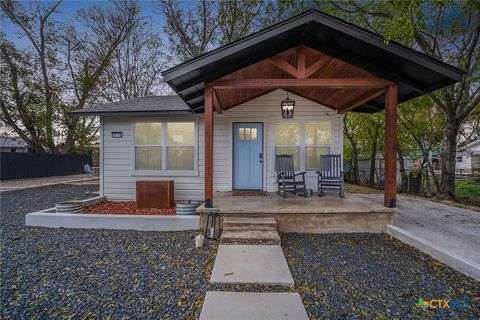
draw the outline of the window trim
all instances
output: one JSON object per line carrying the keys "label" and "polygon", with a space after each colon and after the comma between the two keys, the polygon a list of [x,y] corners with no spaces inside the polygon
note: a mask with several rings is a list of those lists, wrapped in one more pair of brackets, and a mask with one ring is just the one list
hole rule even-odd
{"label": "window trim", "polygon": [[[189,118],[187,119],[140,119],[131,122],[132,134],[132,159],[131,176],[163,176],[168,177],[183,176],[190,177],[199,175],[198,167],[199,157],[198,153],[199,147],[199,131],[198,118]],[[167,170],[167,129],[168,123],[183,123],[187,122],[194,124],[193,164],[193,170]],[[138,123],[162,123],[162,145],[160,145],[162,149],[161,170],[153,169],[136,169],[135,134],[136,134],[135,125]],[[192,145],[173,145],[176,146],[185,146],[192,147]],[[141,146],[147,146],[146,144]],[[159,145],[153,145],[158,147]]]}

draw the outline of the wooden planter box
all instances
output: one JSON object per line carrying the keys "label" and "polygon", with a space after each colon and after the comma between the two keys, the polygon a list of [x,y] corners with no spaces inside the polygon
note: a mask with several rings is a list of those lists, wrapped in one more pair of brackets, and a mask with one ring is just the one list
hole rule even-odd
{"label": "wooden planter box", "polygon": [[162,209],[169,208],[174,206],[174,182],[175,181],[171,180],[166,181],[136,181],[136,203],[138,209],[151,208],[155,208]]}

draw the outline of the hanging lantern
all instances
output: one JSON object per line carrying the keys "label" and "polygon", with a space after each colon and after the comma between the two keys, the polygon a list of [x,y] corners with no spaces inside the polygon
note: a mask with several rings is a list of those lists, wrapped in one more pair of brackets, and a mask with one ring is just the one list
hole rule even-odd
{"label": "hanging lantern", "polygon": [[295,101],[291,99],[289,99],[288,95],[288,91],[287,94],[287,98],[281,102],[281,106],[282,118],[287,119],[293,118],[294,113]]}

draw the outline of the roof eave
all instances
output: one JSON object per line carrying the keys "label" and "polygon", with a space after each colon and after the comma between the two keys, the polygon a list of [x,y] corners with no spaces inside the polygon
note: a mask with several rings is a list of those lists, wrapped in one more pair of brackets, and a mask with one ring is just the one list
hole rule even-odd
{"label": "roof eave", "polygon": [[158,111],[90,111],[86,110],[78,110],[67,113],[72,117],[85,116],[98,116],[102,117],[121,116],[191,116],[195,114],[190,110]]}
{"label": "roof eave", "polygon": [[[167,83],[198,68],[208,65],[224,58],[232,53],[243,49],[289,30],[300,26],[312,21],[339,30],[344,33],[362,40],[372,45],[390,52],[392,54],[401,56],[415,63],[424,65],[434,71],[444,75],[456,82],[461,81],[465,71],[436,59],[425,54],[412,49],[394,41],[390,41],[387,45],[384,39],[369,31],[332,16],[320,12],[316,10],[311,10],[302,14],[279,23],[227,45],[218,48],[166,70],[161,73]],[[169,83],[176,92],[175,85]]]}

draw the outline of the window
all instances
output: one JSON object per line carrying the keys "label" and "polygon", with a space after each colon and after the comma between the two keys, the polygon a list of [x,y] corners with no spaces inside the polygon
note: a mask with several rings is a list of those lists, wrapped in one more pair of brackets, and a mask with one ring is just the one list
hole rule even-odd
{"label": "window", "polygon": [[456,162],[458,163],[462,163],[463,161],[463,157],[459,156],[460,157],[456,157]]}
{"label": "window", "polygon": [[300,124],[290,123],[277,123],[275,131],[275,155],[285,154],[292,155],[293,157],[294,166],[295,170],[300,170]]}
{"label": "window", "polygon": [[194,123],[167,123],[167,170],[194,170]]}
{"label": "window", "polygon": [[275,154],[289,154],[293,156],[295,170],[304,170],[311,171],[319,169],[320,159],[321,155],[329,154],[331,149],[331,121],[322,121],[313,123],[278,123],[275,128]]}
{"label": "window", "polygon": [[320,165],[320,155],[330,154],[331,127],[331,123],[327,121],[322,122],[314,123],[309,123],[305,124],[305,170],[318,170]]}
{"label": "window", "polygon": [[242,141],[252,141],[257,140],[257,128],[239,128],[239,140]]}
{"label": "window", "polygon": [[194,170],[195,138],[195,123],[191,122],[140,122],[135,124],[135,170],[156,170],[160,171],[171,170]]}
{"label": "window", "polygon": [[140,170],[150,169],[151,170],[162,170],[162,147],[163,127],[162,123],[135,123],[135,169]]}

